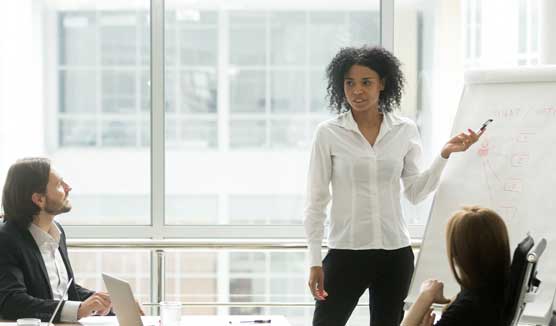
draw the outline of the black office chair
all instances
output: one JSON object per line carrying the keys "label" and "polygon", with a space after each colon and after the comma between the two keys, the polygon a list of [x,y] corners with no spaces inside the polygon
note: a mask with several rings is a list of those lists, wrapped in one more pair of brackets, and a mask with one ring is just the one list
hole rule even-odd
{"label": "black office chair", "polygon": [[534,298],[540,284],[540,280],[536,276],[537,272],[536,267],[538,260],[546,247],[546,240],[542,239],[537,246],[533,249],[534,241],[532,237],[528,235],[525,239],[521,241],[514,252],[511,266],[510,277],[506,293],[506,298],[504,310],[504,321],[503,325],[512,326],[517,326],[525,308],[526,303],[534,301]]}

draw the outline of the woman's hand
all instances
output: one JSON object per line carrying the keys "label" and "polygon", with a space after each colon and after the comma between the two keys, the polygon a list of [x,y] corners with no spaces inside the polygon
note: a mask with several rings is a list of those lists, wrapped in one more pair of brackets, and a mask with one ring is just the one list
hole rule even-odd
{"label": "woman's hand", "polygon": [[434,313],[432,308],[429,308],[428,312],[425,314],[419,326],[433,326],[436,316],[436,314]]}
{"label": "woman's hand", "polygon": [[323,286],[324,278],[324,273],[321,266],[312,266],[310,269],[310,273],[309,278],[308,285],[312,294],[315,299],[320,301],[325,300],[328,294],[324,289],[324,284]]}
{"label": "woman's hand", "polygon": [[465,151],[473,144],[477,141],[482,134],[483,134],[484,130],[483,130],[476,134],[472,129],[468,129],[468,134],[464,133],[460,133],[449,140],[444,146],[441,152],[441,156],[446,159],[449,158],[450,154],[456,152],[461,152]]}
{"label": "woman's hand", "polygon": [[436,280],[428,280],[423,282],[421,286],[420,293],[414,303],[406,314],[400,326],[432,326],[436,317],[432,309],[431,305],[435,303],[442,304],[448,303],[451,301],[444,297],[443,290],[443,282]]}
{"label": "woman's hand", "polygon": [[421,295],[425,296],[433,303],[442,304],[446,304],[450,302],[450,300],[444,297],[443,290],[443,283],[438,280],[430,279],[424,282],[423,282],[420,289]]}

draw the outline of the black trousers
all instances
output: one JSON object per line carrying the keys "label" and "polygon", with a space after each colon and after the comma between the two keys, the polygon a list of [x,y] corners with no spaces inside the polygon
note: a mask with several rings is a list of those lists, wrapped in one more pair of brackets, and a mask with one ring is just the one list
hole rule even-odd
{"label": "black trousers", "polygon": [[313,326],[341,326],[345,325],[356,306],[361,295],[369,288],[369,308],[371,317],[370,326],[399,326],[403,317],[403,303],[408,292],[414,268],[414,256],[410,246],[395,250],[356,250],[330,249],[323,262],[324,280],[324,288],[329,296],[323,301],[317,300],[313,320]]}

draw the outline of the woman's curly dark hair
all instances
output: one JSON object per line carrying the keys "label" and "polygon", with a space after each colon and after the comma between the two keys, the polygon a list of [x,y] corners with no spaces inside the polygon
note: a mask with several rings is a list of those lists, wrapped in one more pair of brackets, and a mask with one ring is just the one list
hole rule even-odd
{"label": "woman's curly dark hair", "polygon": [[332,60],[326,69],[326,73],[328,81],[327,90],[330,109],[338,114],[349,111],[351,108],[346,99],[344,91],[344,79],[350,68],[354,65],[359,65],[367,67],[375,71],[384,82],[384,90],[380,92],[379,101],[379,110],[382,112],[390,112],[395,108],[399,108],[404,85],[404,77],[400,68],[401,63],[393,54],[381,47],[374,47],[364,46],[359,48],[349,47],[341,49]]}

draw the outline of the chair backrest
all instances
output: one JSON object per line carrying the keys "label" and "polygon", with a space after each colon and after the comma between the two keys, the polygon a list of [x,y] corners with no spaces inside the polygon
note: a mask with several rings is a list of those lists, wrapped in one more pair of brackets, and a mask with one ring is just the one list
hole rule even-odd
{"label": "chair backrest", "polygon": [[529,235],[520,242],[514,252],[511,266],[509,282],[507,286],[505,303],[503,317],[504,322],[503,325],[516,325],[523,312],[525,305],[523,298],[524,294],[527,290],[528,286],[527,285],[530,281],[530,276],[534,269],[534,264],[532,264],[528,261],[527,257],[534,245],[534,240]]}

